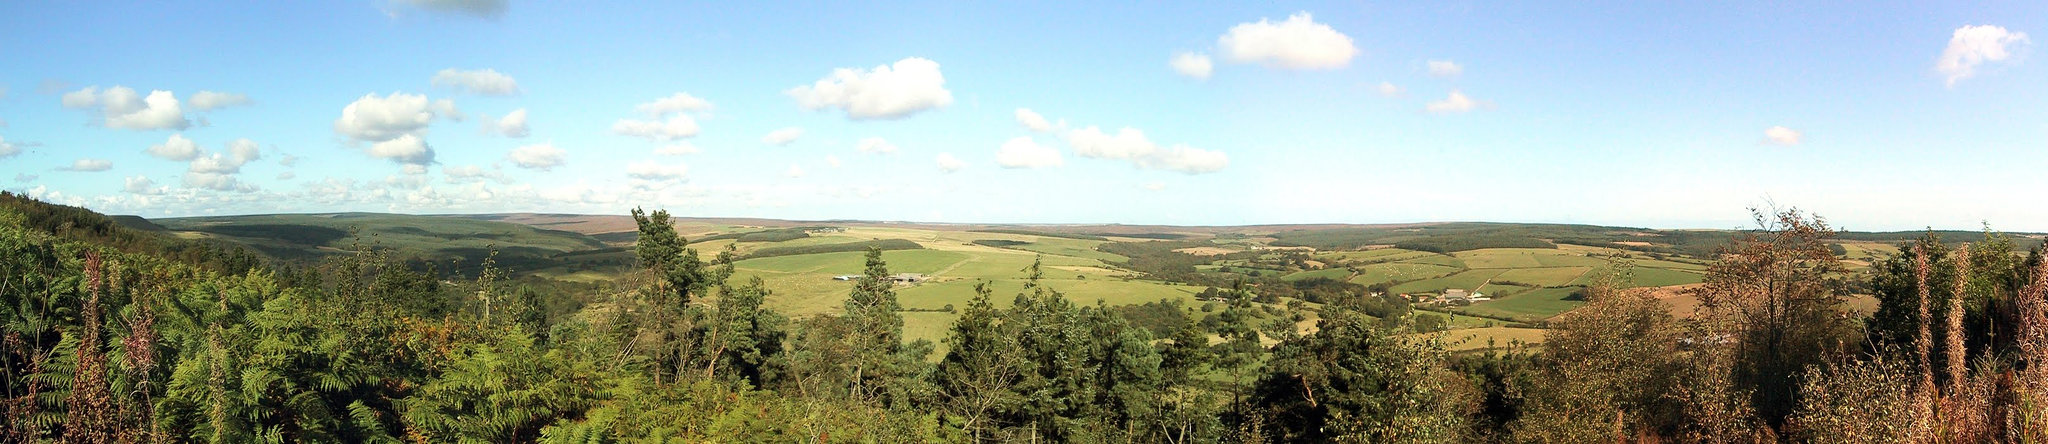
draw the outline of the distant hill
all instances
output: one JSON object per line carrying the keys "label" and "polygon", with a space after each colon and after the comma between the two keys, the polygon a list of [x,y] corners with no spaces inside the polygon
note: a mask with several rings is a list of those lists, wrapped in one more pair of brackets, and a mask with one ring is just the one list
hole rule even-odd
{"label": "distant hill", "polygon": [[436,262],[456,262],[458,270],[469,271],[495,249],[499,265],[517,272],[557,266],[561,264],[560,256],[609,248],[604,242],[580,233],[542,228],[521,224],[460,217],[358,213],[199,217],[156,219],[154,225],[185,236],[227,240],[243,244],[273,258],[287,261],[308,262],[353,250],[356,245],[390,249],[403,258]]}

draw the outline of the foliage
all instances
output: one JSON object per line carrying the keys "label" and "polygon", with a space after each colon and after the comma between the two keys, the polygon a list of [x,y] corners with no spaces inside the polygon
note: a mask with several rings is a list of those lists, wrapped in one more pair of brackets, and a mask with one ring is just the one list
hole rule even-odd
{"label": "foliage", "polygon": [[912,241],[900,239],[886,239],[881,240],[815,245],[775,247],[763,248],[752,251],[746,257],[750,259],[771,257],[874,250],[888,251],[901,250],[913,250],[922,249],[922,246]]}

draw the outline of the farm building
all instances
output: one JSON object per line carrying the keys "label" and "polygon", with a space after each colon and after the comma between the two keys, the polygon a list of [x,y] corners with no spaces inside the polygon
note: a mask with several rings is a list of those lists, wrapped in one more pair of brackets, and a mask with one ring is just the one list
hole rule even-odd
{"label": "farm building", "polygon": [[1442,293],[1442,298],[1446,300],[1469,300],[1472,295],[1464,289],[1447,289]]}

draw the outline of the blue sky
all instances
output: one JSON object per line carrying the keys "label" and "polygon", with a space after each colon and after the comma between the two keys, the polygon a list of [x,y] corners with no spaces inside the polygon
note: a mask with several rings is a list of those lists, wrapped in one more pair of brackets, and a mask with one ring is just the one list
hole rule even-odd
{"label": "blue sky", "polygon": [[[681,215],[970,222],[1179,224],[1358,223],[1467,220],[1584,223],[1671,228],[1738,228],[1752,206],[1797,206],[1859,231],[1940,228],[2047,231],[2048,73],[2033,56],[2048,27],[2048,5],[2040,2],[1885,2],[1853,5],[1463,2],[1177,4],[1011,3],[729,5],[461,0],[193,3],[9,2],[0,9],[0,188],[111,213],[151,216],[350,211],[421,213],[548,212],[616,214],[634,206],[667,208]],[[1020,119],[1020,108],[1045,119],[1036,129]]]}

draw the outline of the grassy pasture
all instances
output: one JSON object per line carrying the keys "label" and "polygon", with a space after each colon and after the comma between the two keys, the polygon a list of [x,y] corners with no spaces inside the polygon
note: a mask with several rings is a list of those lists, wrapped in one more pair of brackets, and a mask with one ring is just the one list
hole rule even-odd
{"label": "grassy pasture", "polygon": [[1593,267],[1550,267],[1546,268],[1527,268],[1506,270],[1493,278],[1498,281],[1511,281],[1532,284],[1539,286],[1562,286],[1567,285],[1591,271]]}
{"label": "grassy pasture", "polygon": [[1283,280],[1290,281],[1296,281],[1311,278],[1319,277],[1336,280],[1344,280],[1350,278],[1352,274],[1349,269],[1341,268],[1330,268],[1319,270],[1310,270],[1293,273],[1282,277]]}
{"label": "grassy pasture", "polygon": [[1459,310],[1469,313],[1488,316],[1504,317],[1524,321],[1533,321],[1545,319],[1583,305],[1583,301],[1566,300],[1577,288],[1568,287],[1564,288],[1543,288],[1510,295],[1490,301],[1480,302]]}
{"label": "grassy pasture", "polygon": [[1366,285],[1389,282],[1426,279],[1446,276],[1462,270],[1447,266],[1431,264],[1396,263],[1385,263],[1359,267],[1360,273],[1350,282]]}
{"label": "grassy pasture", "polygon": [[1470,290],[1478,287],[1503,271],[1496,269],[1470,269],[1444,277],[1404,283],[1392,287],[1391,291],[1397,293],[1415,293],[1440,292],[1446,289],[1465,289]]}

